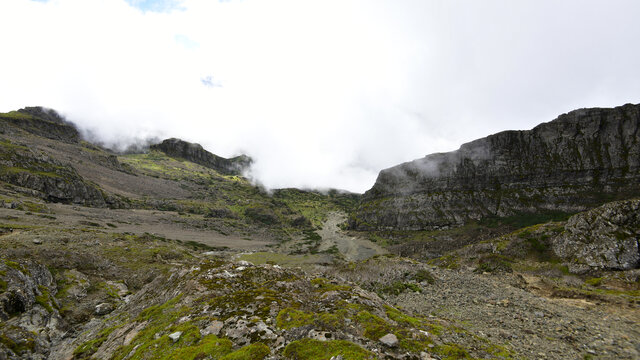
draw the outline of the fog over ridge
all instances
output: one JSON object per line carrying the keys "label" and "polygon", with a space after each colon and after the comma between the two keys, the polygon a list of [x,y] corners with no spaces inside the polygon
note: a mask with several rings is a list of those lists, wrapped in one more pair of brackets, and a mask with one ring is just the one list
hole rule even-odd
{"label": "fog over ridge", "polygon": [[5,54],[0,69],[0,112],[38,105],[54,108],[96,140],[120,148],[151,138],[161,139],[175,137],[200,144],[208,151],[227,158],[244,152],[255,159],[252,175],[267,187],[340,188],[361,193],[370,188],[381,170],[435,152],[450,151],[471,140],[507,129],[528,129],[579,107],[608,107],[640,102],[640,50],[633,45],[640,36],[640,3],[631,0],[595,1],[481,1],[332,1],[255,0],[214,2],[206,0],[165,1],[85,0],[3,0],[0,9],[5,18],[0,24],[0,47]]}

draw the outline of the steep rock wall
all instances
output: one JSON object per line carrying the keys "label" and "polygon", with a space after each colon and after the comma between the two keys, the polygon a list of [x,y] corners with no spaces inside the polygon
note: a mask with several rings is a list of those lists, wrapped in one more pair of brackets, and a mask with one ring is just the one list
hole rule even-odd
{"label": "steep rock wall", "polygon": [[167,156],[182,158],[201,165],[215,170],[221,173],[235,175],[240,174],[251,165],[252,159],[246,155],[242,155],[228,159],[215,155],[204,149],[201,145],[188,142],[174,138],[163,140],[163,143],[151,145],[150,149],[164,152]]}
{"label": "steep rock wall", "polygon": [[640,105],[628,104],[617,108],[597,108],[576,110],[527,131],[505,131],[463,145],[455,152],[434,154],[384,170],[379,175],[374,187],[365,193],[359,206],[350,219],[350,227],[363,230],[382,229],[413,230],[440,228],[459,225],[469,220],[549,211],[573,213],[593,207],[609,201],[640,195]]}

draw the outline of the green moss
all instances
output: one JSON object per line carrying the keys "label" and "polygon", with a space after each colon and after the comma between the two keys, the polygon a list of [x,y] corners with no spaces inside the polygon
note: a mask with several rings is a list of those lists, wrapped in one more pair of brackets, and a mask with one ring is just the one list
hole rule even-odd
{"label": "green moss", "polygon": [[398,295],[406,291],[421,292],[420,288],[417,284],[398,281],[391,284],[382,288],[380,292],[393,295]]}
{"label": "green moss", "polygon": [[11,111],[7,113],[0,113],[0,118],[6,119],[21,120],[31,120],[35,119],[33,116],[28,114],[17,111]]}
{"label": "green moss", "polygon": [[367,338],[376,341],[380,338],[389,333],[393,330],[392,326],[383,319],[367,311],[362,311],[357,314],[355,318],[357,322],[361,325],[364,330],[363,335]]}
{"label": "green moss", "polygon": [[73,353],[75,359],[87,359],[91,357],[98,349],[108,338],[111,333],[120,326],[115,326],[113,327],[107,328],[100,331],[97,338],[88,341],[82,344],[75,349]]}
{"label": "green moss", "polygon": [[229,339],[221,339],[213,335],[207,335],[194,345],[176,349],[172,351],[163,358],[168,359],[183,359],[187,360],[202,359],[206,359],[208,356],[214,359],[218,359],[231,352],[233,344]]}
{"label": "green moss", "polygon": [[469,359],[471,358],[467,350],[463,348],[456,344],[444,344],[435,347],[434,352],[442,356],[443,360]]}
{"label": "green moss", "polygon": [[53,306],[55,306],[55,303],[51,297],[49,291],[45,286],[39,285],[38,288],[40,292],[40,295],[36,295],[35,297],[35,301],[38,305],[39,304],[45,308],[49,313],[53,312]]}
{"label": "green moss", "polygon": [[347,341],[341,340],[335,340],[323,342],[318,340],[310,339],[302,339],[291,343],[284,349],[283,355],[287,358],[291,359],[320,360],[325,360],[335,356],[341,356],[346,360],[352,360],[375,359],[374,354],[364,349],[357,345]]}
{"label": "green moss", "polygon": [[270,348],[264,344],[260,343],[255,343],[243,347],[229,354],[222,357],[221,360],[262,360],[270,354]]}
{"label": "green moss", "polygon": [[182,295],[179,295],[174,298],[162,304],[155,305],[147,308],[140,313],[138,317],[138,320],[146,321],[163,317],[167,311],[172,309],[180,300],[182,297]]}
{"label": "green moss", "polygon": [[435,283],[435,279],[429,271],[424,269],[420,269],[413,275],[413,279],[417,282],[426,282],[429,284],[433,284]]}
{"label": "green moss", "polygon": [[409,316],[394,308],[389,306],[385,305],[385,311],[388,317],[392,320],[402,325],[405,325],[417,328],[423,328],[425,321],[421,319]]}
{"label": "green moss", "polygon": [[585,281],[586,284],[592,286],[596,287],[602,284],[603,278],[601,277],[597,278],[590,278]]}
{"label": "green moss", "polygon": [[506,226],[513,229],[517,229],[526,227],[551,221],[557,222],[560,221],[565,221],[573,214],[560,211],[540,211],[535,213],[522,213],[507,217],[500,218],[494,217],[485,218],[479,222],[482,225],[491,228],[495,228],[501,226]]}
{"label": "green moss", "polygon": [[36,203],[28,201],[23,201],[17,208],[17,209],[25,211],[27,211],[35,213],[46,213],[50,212],[50,210],[46,205],[38,203]]}
{"label": "green moss", "polygon": [[28,276],[30,276],[31,275],[28,269],[19,263],[13,261],[7,260],[4,261],[4,262],[6,266],[7,266],[19,271],[24,274]]}
{"label": "green moss", "polygon": [[101,282],[97,284],[99,288],[104,290],[109,297],[116,299],[120,299],[120,297],[118,294],[118,290],[116,287],[105,282]]}
{"label": "green moss", "polygon": [[484,256],[479,259],[478,267],[476,268],[475,272],[481,273],[486,272],[490,273],[501,272],[512,272],[511,259],[508,258],[499,254],[489,254]]}
{"label": "green moss", "polygon": [[0,174],[9,174],[7,175],[13,174],[28,173],[34,175],[45,177],[64,179],[62,176],[54,172],[44,171],[40,171],[28,168],[16,167],[4,167],[0,172]]}
{"label": "green moss", "polygon": [[7,336],[3,333],[0,333],[0,343],[13,352],[18,355],[25,351],[33,352],[35,348],[35,340],[30,337],[24,337],[17,341],[15,341]]}
{"label": "green moss", "polygon": [[8,283],[5,281],[1,279],[0,280],[0,293],[2,293],[6,291],[8,286]]}
{"label": "green moss", "polygon": [[460,266],[459,262],[459,258],[454,255],[450,254],[438,258],[429,260],[428,262],[429,264],[433,264],[441,267],[449,269],[454,270],[458,269]]}
{"label": "green moss", "polygon": [[342,327],[344,319],[347,317],[347,309],[339,309],[330,313],[326,312],[315,314],[291,308],[286,308],[281,310],[276,318],[276,326],[281,329],[287,329],[309,325],[314,325],[316,328],[324,330],[336,330]]}
{"label": "green moss", "polygon": [[284,330],[307,325],[313,324],[314,320],[314,316],[312,314],[306,313],[302,311],[291,308],[285,308],[280,311],[276,318],[276,326],[279,328]]}
{"label": "green moss", "polygon": [[310,281],[315,286],[316,290],[316,291],[324,293],[324,292],[333,291],[347,291],[351,290],[351,287],[344,285],[340,285],[332,284],[328,279],[322,278],[317,278]]}
{"label": "green moss", "polygon": [[301,266],[301,265],[317,263],[321,259],[321,255],[306,254],[304,255],[295,255],[278,253],[268,252],[257,252],[249,254],[243,254],[237,257],[240,260],[244,260],[256,264],[276,264],[286,266]]}

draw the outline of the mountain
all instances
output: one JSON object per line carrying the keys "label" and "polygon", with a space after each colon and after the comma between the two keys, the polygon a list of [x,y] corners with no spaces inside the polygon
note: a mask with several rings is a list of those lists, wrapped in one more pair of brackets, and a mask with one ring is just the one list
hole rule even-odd
{"label": "mountain", "polygon": [[[572,358],[639,359],[640,317],[639,199],[615,201],[574,215],[547,213],[548,205],[527,208],[526,219],[513,217],[468,221],[464,212],[459,226],[435,230],[349,230],[345,220],[356,217],[371,200],[373,189],[364,196],[337,190],[266,189],[243,176],[252,161],[246,156],[226,159],[204,150],[200,145],[177,139],[134,146],[126,153],[117,153],[83,139],[82,133],[55,110],[33,107],[0,114],[0,360],[33,359],[264,359],[354,360],[369,359],[469,359]],[[554,150],[580,163],[577,177],[548,173],[582,185],[577,187],[555,186],[555,194],[571,212],[610,198],[634,197],[637,183],[614,179],[634,179],[636,166],[617,171],[624,157],[637,160],[637,143],[626,129],[636,107],[626,106],[605,119],[620,117],[620,130],[590,143],[606,150],[601,159],[583,151],[590,145],[574,145],[574,138],[545,133],[537,138],[556,138]],[[529,179],[500,162],[515,162],[529,135],[515,132],[463,146],[459,155],[434,155],[448,179],[419,175],[430,183],[464,187],[451,158],[460,160],[467,174],[477,170],[479,180],[491,183],[495,178],[521,181],[512,187],[527,195],[524,189],[547,183],[543,175]],[[398,198],[421,195],[425,188],[411,181],[384,181],[375,186]],[[602,189],[599,201],[588,198],[588,190],[599,188],[584,178],[597,175]],[[458,201],[469,201],[470,212],[482,213],[468,192],[457,191]],[[603,124],[599,128],[581,127],[583,132],[614,131]],[[521,163],[539,166],[541,162],[520,159]],[[463,153],[475,156],[471,162],[459,157]],[[603,163],[615,170],[596,171]],[[498,160],[489,160],[497,153],[507,153]],[[483,193],[481,181],[473,191]],[[480,171],[480,165],[493,169]]]}
{"label": "mountain", "polygon": [[624,199],[640,195],[640,105],[629,105],[613,108],[597,108],[576,110],[527,131],[505,131],[463,145],[456,151],[431,155],[381,171],[374,186],[365,193],[350,221],[351,228],[363,230],[412,230],[448,228],[483,219],[539,215],[545,213],[555,215],[576,213],[616,199]]}
{"label": "mountain", "polygon": [[203,149],[201,145],[191,143],[175,138],[165,140],[158,144],[154,144],[150,146],[150,150],[158,150],[163,152],[169,156],[183,158],[194,163],[208,167],[224,174],[239,175],[248,170],[253,160],[249,157],[245,155],[241,155],[230,159],[222,158]]}

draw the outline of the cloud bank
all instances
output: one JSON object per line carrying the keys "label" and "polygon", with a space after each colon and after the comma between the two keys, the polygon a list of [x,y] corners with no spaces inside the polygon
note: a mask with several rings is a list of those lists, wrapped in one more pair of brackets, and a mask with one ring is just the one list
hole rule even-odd
{"label": "cloud bank", "polygon": [[122,146],[151,137],[178,137],[201,144],[208,150],[225,157],[247,152],[256,160],[252,175],[269,187],[336,187],[360,192],[370,188],[381,169],[434,152],[455,150],[461,143],[505,129],[527,129],[576,108],[640,103],[640,51],[635,44],[640,35],[640,3],[632,0],[573,0],[481,1],[467,0],[339,1],[265,0],[225,1],[197,0],[172,1],[128,0],[2,0],[0,6],[4,21],[0,22],[0,112],[38,104],[54,108],[105,143]]}

